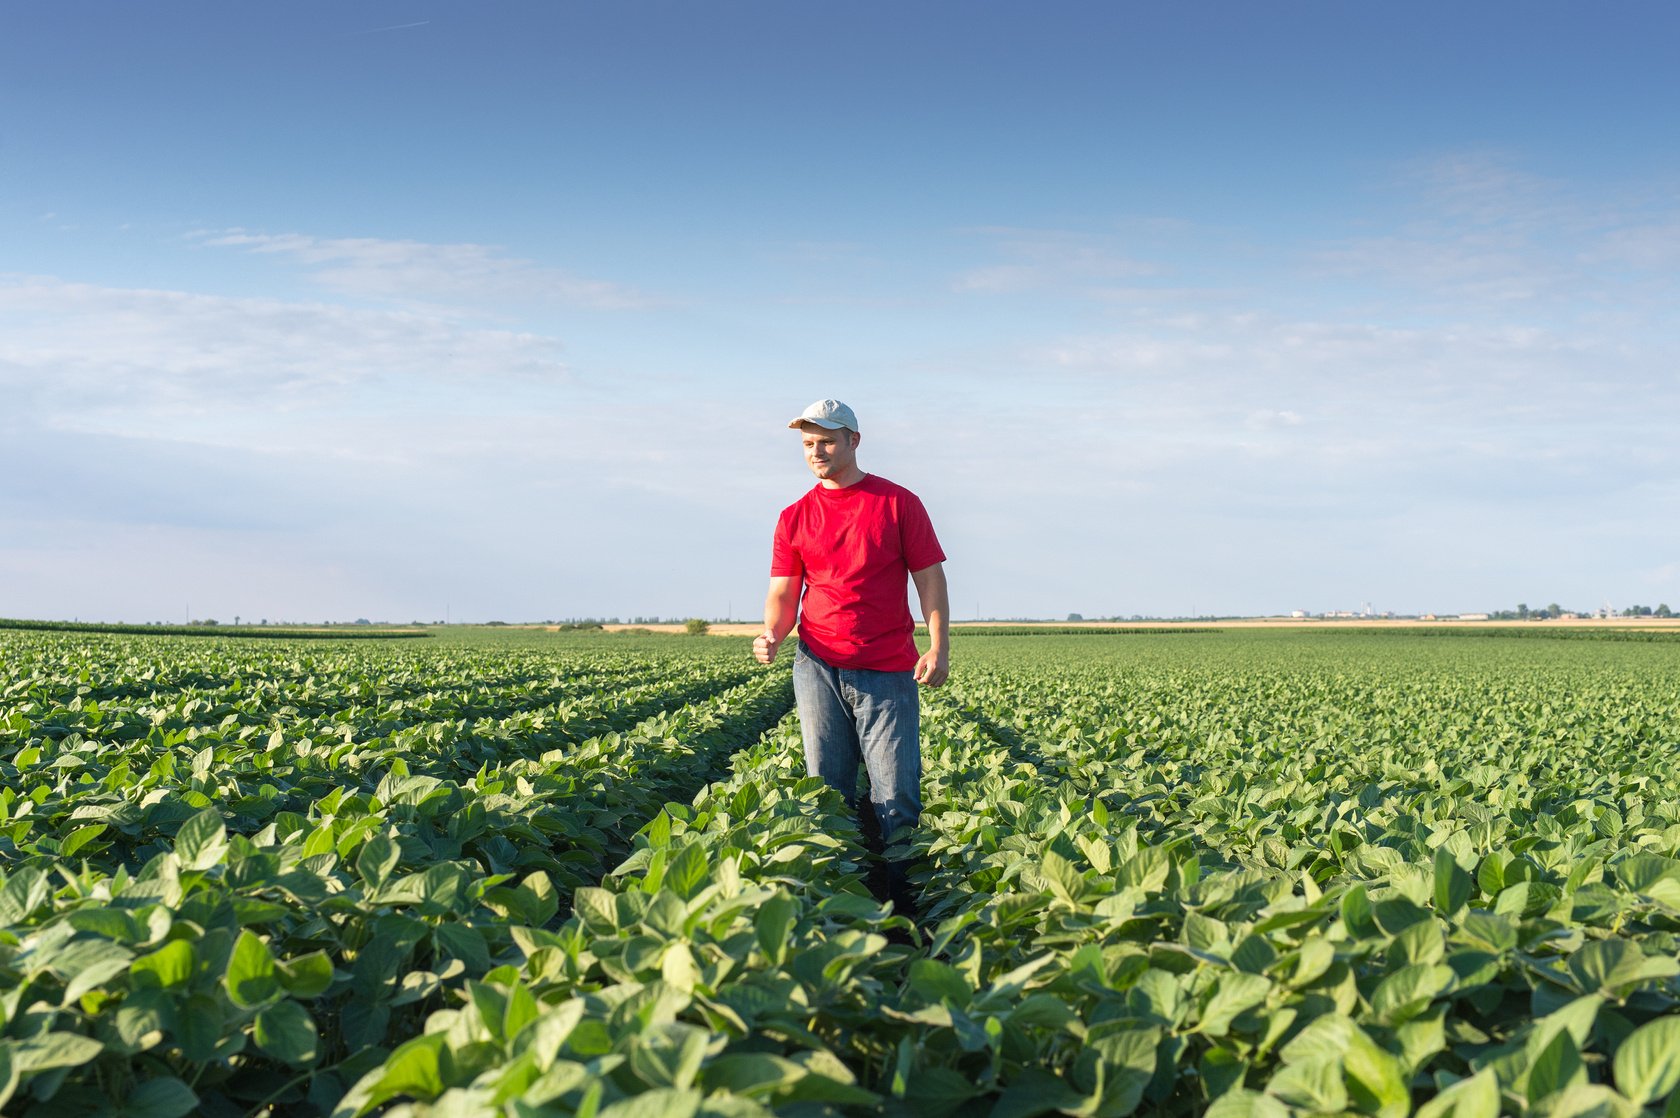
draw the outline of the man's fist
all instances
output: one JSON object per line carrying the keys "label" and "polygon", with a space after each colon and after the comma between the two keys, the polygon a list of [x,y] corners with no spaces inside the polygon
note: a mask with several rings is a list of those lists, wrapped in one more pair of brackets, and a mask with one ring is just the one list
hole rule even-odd
{"label": "man's fist", "polygon": [[772,664],[775,660],[781,643],[770,630],[766,630],[756,637],[753,644],[753,652],[756,660],[762,664]]}
{"label": "man's fist", "polygon": [[947,679],[949,674],[949,660],[948,653],[945,649],[930,650],[920,657],[914,669],[913,678],[919,684],[931,687],[941,686]]}

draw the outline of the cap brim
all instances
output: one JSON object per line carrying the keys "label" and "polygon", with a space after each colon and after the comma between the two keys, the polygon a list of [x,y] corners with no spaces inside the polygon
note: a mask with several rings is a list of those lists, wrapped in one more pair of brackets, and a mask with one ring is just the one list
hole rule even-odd
{"label": "cap brim", "polygon": [[797,429],[807,423],[813,424],[828,430],[848,429],[845,424],[829,420],[801,416],[788,423],[788,429]]}

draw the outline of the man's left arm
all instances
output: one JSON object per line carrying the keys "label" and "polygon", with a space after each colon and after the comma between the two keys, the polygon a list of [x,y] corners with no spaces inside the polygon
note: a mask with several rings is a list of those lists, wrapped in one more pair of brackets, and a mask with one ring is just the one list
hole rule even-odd
{"label": "man's left arm", "polygon": [[933,687],[941,686],[949,675],[949,601],[946,577],[941,563],[935,563],[911,574],[930,636],[930,649],[919,658],[914,671],[914,678],[918,683]]}

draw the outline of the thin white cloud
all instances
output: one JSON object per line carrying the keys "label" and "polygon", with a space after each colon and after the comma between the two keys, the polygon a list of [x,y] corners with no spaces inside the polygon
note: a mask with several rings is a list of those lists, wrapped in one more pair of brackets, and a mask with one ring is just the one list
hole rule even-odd
{"label": "thin white cloud", "polygon": [[1617,339],[1510,324],[1473,325],[1439,324],[1404,328],[1366,323],[1306,322],[1251,314],[1226,316],[1164,317],[1121,332],[1072,338],[1021,350],[1015,370],[1031,370],[1086,402],[1083,406],[1204,416],[1291,412],[1376,421],[1498,426],[1539,421],[1590,422],[1619,401],[1638,400],[1656,410],[1680,408],[1680,395],[1663,350]]}
{"label": "thin white cloud", "polygon": [[1429,213],[1478,225],[1533,228],[1575,224],[1582,216],[1563,183],[1521,170],[1513,154],[1496,150],[1460,150],[1413,160],[1398,166],[1396,179],[1399,188],[1413,193],[1418,203]]}
{"label": "thin white cloud", "polygon": [[1649,272],[1664,273],[1665,287],[1673,287],[1675,269],[1680,266],[1680,219],[1671,222],[1629,226],[1607,232],[1584,251],[1584,259],[1591,263],[1605,262],[1619,264]]}
{"label": "thin white cloud", "polygon": [[461,302],[510,301],[526,307],[551,303],[605,310],[631,310],[659,305],[659,301],[634,289],[607,281],[584,278],[505,253],[501,247],[468,243],[443,244],[375,238],[329,238],[297,233],[271,234],[233,229],[195,233],[194,241],[207,247],[241,249],[251,253],[292,259],[310,269],[311,279],[329,290],[352,297],[418,304]]}
{"label": "thin white cloud", "polygon": [[[1391,305],[1397,295],[1412,305],[1460,316],[1544,310],[1551,316],[1575,316],[1606,305],[1647,305],[1651,272],[1669,271],[1680,256],[1680,212],[1670,191],[1630,187],[1584,194],[1578,186],[1527,173],[1502,153],[1458,152],[1401,165],[1393,189],[1403,200],[1401,216],[1376,233],[1326,241],[1304,253],[1307,274],[1330,278],[1355,291],[1382,292]],[[1674,284],[1664,284],[1664,301]]]}
{"label": "thin white cloud", "polygon": [[1249,427],[1258,430],[1267,430],[1300,426],[1306,421],[1299,412],[1287,409],[1263,409],[1252,411],[1248,416],[1246,422]]}
{"label": "thin white cloud", "polygon": [[399,395],[424,385],[451,386],[492,379],[504,385],[556,385],[568,379],[557,340],[532,333],[463,327],[431,316],[259,298],[237,298],[163,290],[113,288],[40,277],[0,277],[0,384],[13,401],[30,401],[39,416],[72,417],[96,412],[142,419],[140,414],[209,415],[226,408],[311,408],[332,401],[343,405],[351,392],[380,385]]}
{"label": "thin white cloud", "polygon": [[952,289],[958,292],[1009,293],[1067,286],[1092,287],[1153,274],[1156,266],[1123,253],[1112,235],[1061,230],[990,227],[970,231],[988,240],[990,253],[1004,258],[1002,262],[984,265],[963,271],[952,280]]}

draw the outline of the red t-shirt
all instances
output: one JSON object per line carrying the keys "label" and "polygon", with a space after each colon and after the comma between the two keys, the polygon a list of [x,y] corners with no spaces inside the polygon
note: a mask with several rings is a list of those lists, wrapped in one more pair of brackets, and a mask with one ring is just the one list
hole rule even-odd
{"label": "red t-shirt", "polygon": [[803,577],[804,587],[799,624],[800,637],[818,658],[835,667],[891,671],[912,671],[920,655],[913,641],[914,625],[908,605],[907,575],[946,559],[926,511],[914,493],[872,473],[847,488],[828,488],[819,484],[780,514],[774,536],[771,577]]}

